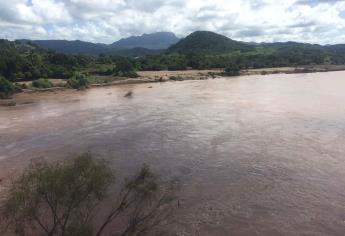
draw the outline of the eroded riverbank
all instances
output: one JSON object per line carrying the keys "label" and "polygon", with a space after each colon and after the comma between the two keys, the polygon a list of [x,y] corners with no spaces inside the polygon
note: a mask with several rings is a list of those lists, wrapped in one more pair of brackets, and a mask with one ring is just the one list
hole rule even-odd
{"label": "eroded riverbank", "polygon": [[[59,159],[88,149],[99,157],[106,158],[121,176],[126,176],[144,163],[148,163],[165,180],[173,180],[180,185],[179,197],[181,205],[175,220],[169,229],[172,235],[341,235],[345,230],[345,194],[345,114],[344,103],[345,71],[308,74],[295,74],[259,75],[211,80],[140,84],[134,84],[95,88],[78,92],[70,90],[30,94],[18,94],[17,99],[24,101],[30,98],[32,102],[12,107],[0,107],[0,178],[5,181],[25,167],[34,158]],[[129,91],[134,91],[131,99],[123,96]]]}

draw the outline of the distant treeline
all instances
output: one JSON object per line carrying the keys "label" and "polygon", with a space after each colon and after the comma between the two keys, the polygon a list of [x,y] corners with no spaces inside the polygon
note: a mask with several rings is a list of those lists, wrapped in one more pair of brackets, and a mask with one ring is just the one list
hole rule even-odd
{"label": "distant treeline", "polygon": [[[174,46],[158,55],[148,55],[140,57],[125,57],[101,54],[96,56],[65,54],[41,48],[29,42],[15,42],[4,40],[0,40],[0,76],[10,81],[15,82],[48,78],[68,79],[74,76],[76,72],[85,72],[96,75],[110,75],[128,77],[135,77],[135,71],[140,70],[174,70],[197,69],[226,68],[231,68],[235,67],[240,69],[305,65],[322,64],[345,64],[345,45],[324,46],[289,42],[283,43],[261,44],[257,46],[250,46],[210,33],[200,32],[197,36],[193,35],[184,39]],[[213,42],[213,44],[206,43],[204,42]]]}
{"label": "distant treeline", "polygon": [[124,69],[124,75],[129,71],[133,71],[137,67],[133,59],[116,56],[106,56],[102,55],[96,56],[65,54],[43,49],[31,43],[25,43],[13,42],[5,40],[0,40],[0,76],[4,77],[8,80],[14,82],[33,80],[41,78],[47,78],[68,79],[72,77],[77,71],[86,70],[89,68],[100,68],[98,73],[111,73],[120,72],[113,68],[104,72],[104,68],[99,65],[114,65],[118,64],[120,69]]}

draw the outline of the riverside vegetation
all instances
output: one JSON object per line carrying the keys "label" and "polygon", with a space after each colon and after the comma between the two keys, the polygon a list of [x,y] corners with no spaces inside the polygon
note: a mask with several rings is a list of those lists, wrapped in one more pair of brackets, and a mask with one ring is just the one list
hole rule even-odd
{"label": "riverside vegetation", "polygon": [[[232,40],[226,37],[212,32],[198,31],[191,34],[165,50],[160,50],[153,53],[147,52],[138,57],[128,56],[120,56],[113,52],[102,51],[99,55],[89,54],[79,50],[79,54],[67,54],[42,48],[29,41],[14,41],[0,40],[0,98],[8,98],[14,93],[27,88],[27,84],[23,85],[22,81],[33,81],[28,87],[49,88],[53,86],[76,88],[86,88],[89,84],[100,83],[106,83],[127,78],[133,78],[138,77],[136,71],[145,71],[201,69],[225,68],[224,75],[238,75],[239,70],[260,68],[326,64],[327,65],[345,65],[345,45],[336,45],[324,46],[291,42],[281,43],[249,44]],[[61,79],[64,83],[52,84],[46,79]],[[136,50],[142,53],[143,49],[131,49],[131,53]]]}

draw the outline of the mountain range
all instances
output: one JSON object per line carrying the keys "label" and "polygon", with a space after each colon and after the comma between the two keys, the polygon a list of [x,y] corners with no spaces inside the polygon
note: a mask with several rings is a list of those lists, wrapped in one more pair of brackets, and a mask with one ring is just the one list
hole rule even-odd
{"label": "mountain range", "polygon": [[173,33],[169,32],[160,32],[125,38],[111,44],[90,43],[78,40],[74,41],[60,40],[18,40],[21,42],[31,42],[42,48],[53,50],[60,53],[73,54],[80,54],[97,55],[101,54],[116,55],[135,57],[165,53],[170,53],[187,54],[191,53],[212,54],[227,54],[237,52],[248,53],[261,50],[266,52],[273,51],[283,52],[285,54],[294,51],[299,54],[305,54],[316,53],[324,56],[328,53],[345,54],[345,44],[331,45],[321,46],[323,45],[314,44],[291,42],[261,43],[248,43],[233,40],[223,35],[208,31],[197,31],[192,33],[184,38],[180,39]]}
{"label": "mountain range", "polygon": [[121,39],[111,44],[105,44],[86,42],[78,40],[73,41],[63,40],[27,40],[25,39],[17,41],[24,42],[30,42],[35,44],[40,47],[47,49],[53,50],[57,52],[69,54],[80,54],[97,55],[102,53],[105,54],[112,54],[128,56],[137,56],[160,53],[160,51],[168,48],[172,45],[176,43],[180,40],[175,34],[168,32],[156,32],[158,33],[145,34],[138,36],[133,36],[126,38]]}
{"label": "mountain range", "polygon": [[123,49],[144,48],[154,50],[168,49],[171,45],[175,44],[180,40],[174,33],[168,32],[158,32],[156,33],[148,34],[144,34],[140,36],[133,36],[126,38],[121,39],[118,41],[110,45],[114,48],[121,49]]}

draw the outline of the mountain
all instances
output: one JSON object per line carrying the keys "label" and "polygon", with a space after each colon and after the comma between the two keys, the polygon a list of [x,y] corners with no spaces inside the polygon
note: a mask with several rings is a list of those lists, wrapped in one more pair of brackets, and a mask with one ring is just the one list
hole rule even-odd
{"label": "mountain", "polygon": [[60,53],[73,54],[80,54],[97,55],[101,53],[105,54],[131,56],[139,56],[159,54],[162,50],[167,48],[179,41],[175,34],[167,32],[160,32],[156,33],[148,34],[144,34],[141,36],[133,36],[128,38],[122,39],[112,44],[103,44],[80,41],[80,40],[73,41],[63,40],[27,40],[25,39],[17,41],[24,43],[31,42],[42,48],[52,50]]}
{"label": "mountain", "polygon": [[196,53],[194,52],[209,54],[217,54],[230,53],[235,51],[239,51],[244,52],[254,50],[254,47],[245,43],[232,40],[227,37],[213,32],[207,31],[197,31],[192,33],[168,49],[169,52],[186,54],[184,53]]}
{"label": "mountain", "polygon": [[[88,42],[86,42],[78,40],[74,41],[62,40],[33,40],[31,42],[42,48],[47,49],[53,50],[60,53],[73,54],[87,54],[94,55],[102,53],[106,53],[108,50],[108,45],[104,44],[96,44]],[[29,40],[17,40],[21,42],[27,42],[31,40]]]}
{"label": "mountain", "polygon": [[285,42],[281,42],[267,43],[258,44],[261,46],[268,48],[272,48],[281,50],[282,49],[299,49],[301,48],[311,50],[319,50],[326,49],[326,47],[316,44],[304,43],[289,41]]}
{"label": "mountain", "polygon": [[334,53],[337,53],[345,55],[345,44],[339,44],[335,45],[329,45],[325,46],[326,48]]}
{"label": "mountain", "polygon": [[176,37],[174,33],[168,32],[158,32],[156,33],[148,34],[144,34],[140,36],[130,36],[132,37],[122,39],[112,44],[111,46],[115,48],[124,49],[142,48],[158,50],[156,49],[166,49],[170,47],[172,45],[178,42],[180,39]]}

